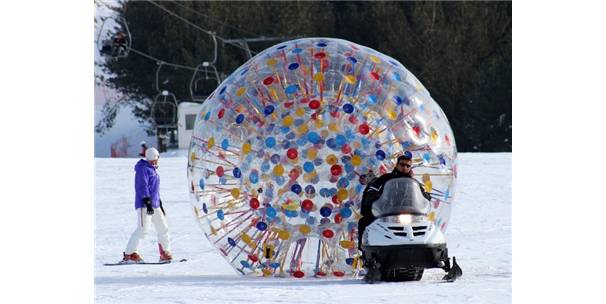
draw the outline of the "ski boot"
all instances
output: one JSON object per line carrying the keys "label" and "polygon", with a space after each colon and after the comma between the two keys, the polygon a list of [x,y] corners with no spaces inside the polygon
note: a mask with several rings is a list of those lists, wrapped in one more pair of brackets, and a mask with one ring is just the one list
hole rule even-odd
{"label": "ski boot", "polygon": [[124,264],[128,264],[143,263],[144,261],[141,257],[137,252],[134,252],[130,254],[125,254],[127,253],[123,252],[123,259],[120,263]]}
{"label": "ski boot", "polygon": [[172,256],[170,253],[170,252],[164,250],[161,244],[158,244],[160,256],[159,263],[171,263],[172,261]]}
{"label": "ski boot", "polygon": [[442,279],[448,282],[453,282],[458,278],[462,276],[462,270],[459,266],[456,261],[456,257],[453,256],[452,261],[453,259],[453,264],[451,268],[450,264],[448,259],[447,264],[444,268],[444,270],[448,272],[447,273]]}
{"label": "ski boot", "polygon": [[380,281],[382,276],[380,268],[381,266],[379,262],[378,262],[374,257],[369,260],[364,260],[364,266],[366,270],[366,273],[363,279],[366,283],[372,284],[378,281]]}

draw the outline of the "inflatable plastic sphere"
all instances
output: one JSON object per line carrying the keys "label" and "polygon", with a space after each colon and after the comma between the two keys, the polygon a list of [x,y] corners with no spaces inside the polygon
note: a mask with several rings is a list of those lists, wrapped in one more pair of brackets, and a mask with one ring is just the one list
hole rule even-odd
{"label": "inflatable plastic sphere", "polygon": [[447,226],[456,183],[456,145],[450,126],[442,110],[418,80],[399,62],[372,49],[344,40],[325,38],[308,38],[281,43],[260,53],[235,71],[204,102],[196,120],[189,153],[188,178],[195,216],[208,239],[239,273],[264,276],[313,277],[353,275],[361,266],[357,245],[357,224],[365,179],[371,170],[376,177],[392,170],[399,155],[412,152],[414,176],[432,194],[430,218],[444,231]]}

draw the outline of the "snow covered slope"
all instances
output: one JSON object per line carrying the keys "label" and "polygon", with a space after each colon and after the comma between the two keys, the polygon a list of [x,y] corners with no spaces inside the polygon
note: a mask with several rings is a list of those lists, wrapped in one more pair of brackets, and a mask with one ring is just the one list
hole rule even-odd
{"label": "snow covered slope", "polygon": [[[459,153],[459,187],[447,234],[449,254],[455,255],[464,272],[463,278],[454,283],[439,283],[444,273],[440,270],[427,270],[420,282],[390,283],[367,285],[358,280],[314,279],[246,278],[236,273],[208,242],[194,221],[187,193],[186,153],[163,154],[160,160],[161,192],[171,230],[173,254],[176,259],[187,258],[188,262],[165,265],[140,265],[108,267],[101,264],[120,260],[127,241],[136,225],[136,215],[133,208],[134,192],[134,165],[138,159],[109,159],[99,158],[95,160],[95,303],[291,303],[507,303],[511,303],[512,250],[511,207],[512,174],[511,153]],[[140,249],[143,258],[153,262],[158,258],[155,232],[153,228]]]}

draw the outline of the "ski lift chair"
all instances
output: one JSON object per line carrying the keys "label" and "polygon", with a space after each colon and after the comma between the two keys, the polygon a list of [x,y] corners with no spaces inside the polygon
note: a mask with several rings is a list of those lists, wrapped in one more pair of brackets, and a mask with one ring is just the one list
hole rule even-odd
{"label": "ski lift chair", "polygon": [[221,78],[217,70],[213,64],[208,62],[204,62],[197,66],[195,71],[192,76],[190,83],[190,94],[193,102],[204,102],[209,95],[220,85]]}
{"label": "ski lift chair", "polygon": [[177,127],[177,100],[175,95],[165,90],[156,96],[152,105],[151,110],[151,114],[155,124],[156,128],[164,128],[169,129]]}
{"label": "ski lift chair", "polygon": [[[115,58],[123,58],[127,57],[132,45],[132,37],[126,21],[123,17],[116,19],[118,20],[106,18],[103,23],[97,37],[97,48],[101,54]],[[112,23],[116,23],[117,24],[112,27]]]}

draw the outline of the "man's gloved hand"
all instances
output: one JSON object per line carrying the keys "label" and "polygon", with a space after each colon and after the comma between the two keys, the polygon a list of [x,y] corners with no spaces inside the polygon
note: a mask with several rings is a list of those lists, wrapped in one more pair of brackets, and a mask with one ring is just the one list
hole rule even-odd
{"label": "man's gloved hand", "polygon": [[154,211],[152,207],[151,200],[149,197],[145,197],[147,198],[143,198],[143,201],[147,209],[147,214],[149,215],[153,215],[154,213]]}

